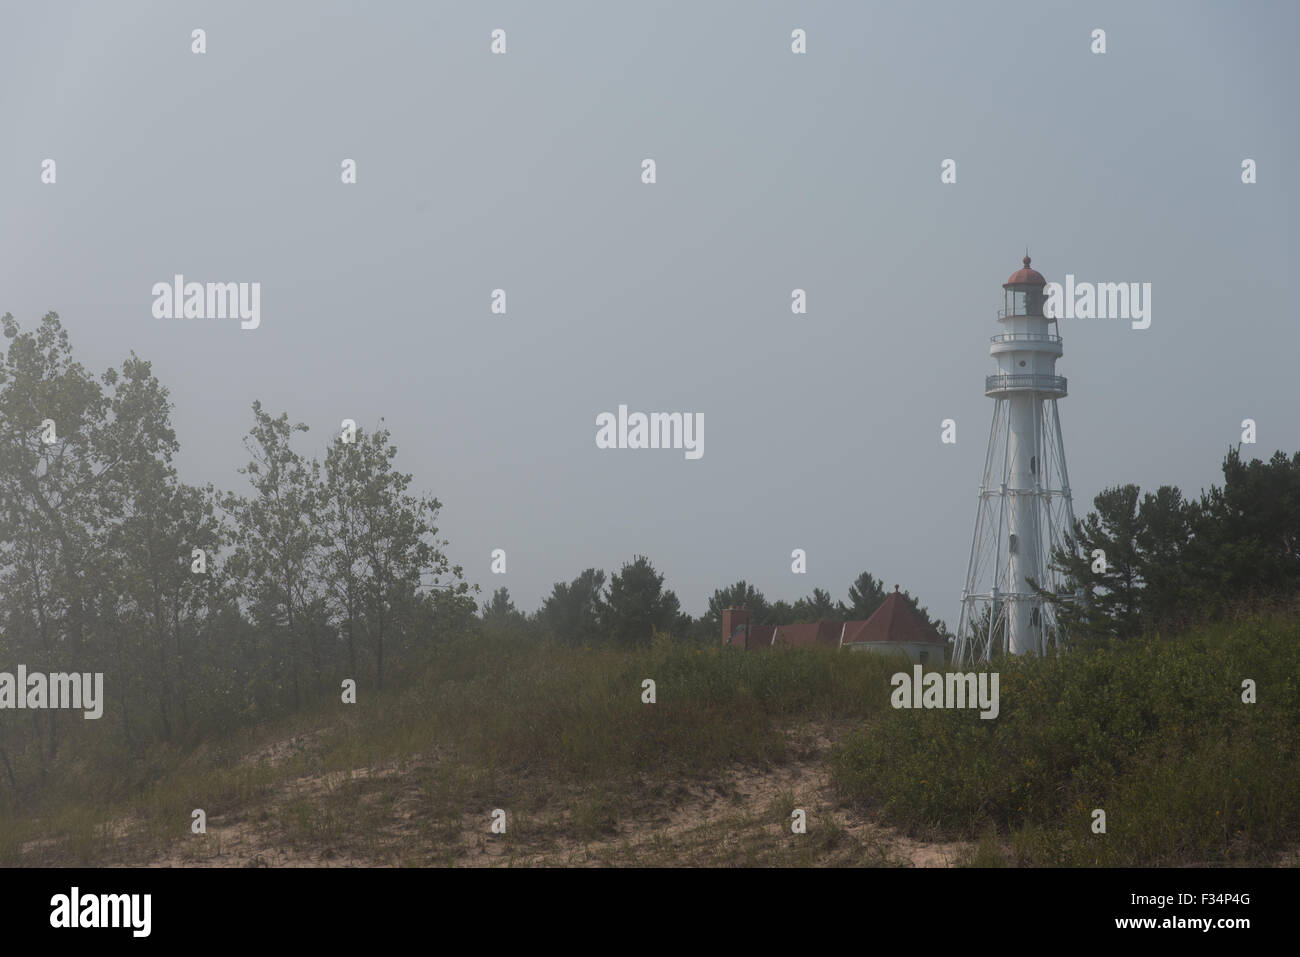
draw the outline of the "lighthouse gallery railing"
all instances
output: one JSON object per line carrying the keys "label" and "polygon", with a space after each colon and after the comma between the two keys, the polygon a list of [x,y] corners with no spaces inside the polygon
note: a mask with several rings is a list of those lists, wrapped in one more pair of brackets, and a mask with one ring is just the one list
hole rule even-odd
{"label": "lighthouse gallery railing", "polygon": [[1030,333],[1011,333],[992,336],[990,342],[1017,341],[1040,341],[1058,343],[1062,341],[1062,337],[1058,335]]}
{"label": "lighthouse gallery railing", "polygon": [[1065,377],[1036,374],[997,374],[986,377],[985,396],[1002,392],[1015,391],[1033,391],[1063,396],[1067,394],[1067,381]]}

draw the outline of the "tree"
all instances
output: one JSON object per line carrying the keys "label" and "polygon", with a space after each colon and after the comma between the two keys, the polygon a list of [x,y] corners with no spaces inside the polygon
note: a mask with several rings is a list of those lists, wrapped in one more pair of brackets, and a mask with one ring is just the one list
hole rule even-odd
{"label": "tree", "polygon": [[1142,631],[1141,602],[1143,562],[1139,537],[1142,527],[1139,511],[1139,488],[1135,484],[1106,488],[1094,498],[1095,510],[1084,519],[1076,520],[1072,536],[1067,534],[1065,544],[1054,549],[1050,560],[1065,581],[1061,594],[1048,593],[1037,581],[1031,583],[1039,595],[1055,606],[1058,622],[1069,640],[1107,637],[1130,638]]}
{"label": "tree", "polygon": [[708,607],[704,616],[699,620],[698,627],[699,632],[715,639],[721,632],[721,624],[722,612],[731,607],[745,608],[752,613],[754,622],[766,624],[769,607],[764,595],[753,586],[741,580],[728,587],[716,590],[708,601]]}
{"label": "tree", "polygon": [[920,617],[926,622],[942,637],[947,641],[951,642],[954,637],[948,629],[944,621],[930,616],[926,607],[921,605],[918,599],[911,595],[909,591],[905,589],[901,593],[902,599],[910,604]]}
{"label": "tree", "polygon": [[489,623],[503,627],[515,627],[521,625],[524,621],[524,616],[519,612],[511,599],[507,588],[503,586],[495,591],[490,602],[484,603],[482,614],[482,619],[485,623]]}
{"label": "tree", "polygon": [[427,576],[431,576],[430,587],[441,587],[441,576],[461,577],[440,549],[434,522],[442,505],[436,498],[408,494],[412,476],[394,470],[392,463],[398,452],[387,431],[381,427],[371,433],[358,428],[352,441],[337,437],[327,452],[320,495],[333,541],[329,545],[323,563],[330,571],[334,594],[345,618],[352,664],[356,664],[353,648],[360,613],[367,641],[375,657],[377,688],[383,689],[385,653],[392,641],[410,637],[417,612],[418,598]]}
{"label": "tree", "polygon": [[796,623],[798,619],[795,606],[784,600],[777,600],[769,604],[764,620],[760,623],[775,625],[787,625]]}
{"label": "tree", "polygon": [[1145,493],[1139,508],[1136,540],[1139,556],[1140,572],[1144,585],[1140,597],[1142,622],[1146,631],[1187,624],[1192,607],[1199,603],[1201,590],[1195,586],[1188,563],[1194,525],[1197,521],[1197,508],[1183,499],[1181,491],[1173,486],[1162,486],[1154,493]]}
{"label": "tree", "polygon": [[[169,420],[170,404],[147,364],[133,355],[118,370],[110,369],[97,381],[72,357],[70,341],[56,314],[50,312],[33,333],[22,333],[11,314],[0,319],[9,347],[0,359],[0,588],[7,645],[36,669],[74,661],[76,670],[90,670],[110,657],[126,675],[138,671],[123,625],[122,560],[113,554],[112,535],[136,495],[132,470],[166,468],[176,444]],[[50,756],[57,752],[57,711],[45,712]],[[128,728],[124,687],[119,683],[124,724]]]}
{"label": "tree", "polygon": [[[193,645],[223,598],[223,578],[216,558],[230,535],[216,513],[214,492],[180,484],[171,465],[153,458],[134,462],[125,477],[129,491],[120,502],[119,517],[110,530],[107,543],[114,560],[114,594],[120,596],[109,629],[118,632],[119,688],[132,679],[131,698],[153,702],[164,741],[172,740],[174,724],[189,725],[188,704],[193,676]],[[194,549],[202,549],[201,571],[194,571]],[[130,728],[123,700],[124,727]]]}
{"label": "tree", "polygon": [[568,584],[556,582],[550,596],[546,598],[538,614],[538,620],[541,626],[558,640],[579,644],[591,644],[599,641],[602,634],[600,618],[602,610],[605,572],[589,567]]}
{"label": "tree", "polygon": [[1092,501],[1096,508],[1084,519],[1075,521],[1074,533],[1052,553],[1052,563],[1065,582],[1060,593],[1053,594],[1033,583],[1037,593],[1056,607],[1057,619],[1068,638],[1132,638],[1145,630],[1182,619],[1193,592],[1186,565],[1186,550],[1194,516],[1178,489],[1168,484],[1140,498],[1137,485],[1118,485],[1103,491]]}
{"label": "tree", "polygon": [[868,572],[864,571],[855,580],[848,590],[849,603],[848,612],[852,620],[868,619],[883,603],[888,594],[882,581],[877,579]]}
{"label": "tree", "polygon": [[649,644],[655,630],[673,633],[679,626],[680,603],[673,591],[663,589],[664,576],[656,572],[646,556],[636,556],[632,562],[625,563],[619,572],[611,576],[608,594],[602,607],[600,619],[603,631],[616,644],[628,646]]}
{"label": "tree", "polygon": [[1266,462],[1256,459],[1243,463],[1238,449],[1231,449],[1223,461],[1224,487],[1213,487],[1203,495],[1191,520],[1194,542],[1192,571],[1210,613],[1223,613],[1235,603],[1257,598],[1294,597],[1300,589],[1300,452],[1289,458],[1279,450]]}
{"label": "tree", "polygon": [[[420,612],[415,629],[416,634],[431,637],[446,635],[466,634],[474,630],[477,624],[478,602],[474,596],[481,590],[478,584],[471,585],[463,580],[463,566],[453,565],[450,571],[452,583],[429,588],[419,599]],[[447,545],[445,540],[440,544]]]}
{"label": "tree", "polygon": [[797,623],[804,622],[813,622],[841,617],[846,614],[847,610],[843,603],[833,601],[829,593],[819,588],[814,588],[812,595],[798,600],[794,606],[794,615]]}
{"label": "tree", "polygon": [[[88,603],[92,600],[86,572],[97,566],[100,537],[105,521],[98,494],[107,472],[115,466],[105,437],[111,407],[101,385],[72,357],[70,343],[56,313],[47,313],[35,333],[22,333],[10,313],[2,318],[4,336],[11,340],[0,368],[0,420],[4,445],[0,460],[0,497],[4,511],[3,537],[11,549],[7,582],[19,604],[29,608],[37,642],[28,653],[42,661],[63,641],[73,655],[79,655],[86,637]],[[55,745],[51,723],[51,750]]]}
{"label": "tree", "polygon": [[223,498],[223,507],[236,519],[238,547],[230,565],[237,569],[255,621],[272,635],[283,635],[294,710],[301,708],[300,674],[306,626],[303,614],[319,595],[318,564],[322,542],[322,525],[318,465],[308,462],[289,446],[293,433],[308,431],[306,424],[290,425],[285,412],[275,419],[263,410],[260,401],[253,401],[254,425],[244,442],[252,461],[239,472],[248,476],[255,493],[250,500],[230,493]]}
{"label": "tree", "polygon": [[[434,537],[437,500],[407,494],[410,477],[393,471],[387,433],[363,434],[357,446],[335,452],[325,475],[289,445],[297,427],[254,406],[254,424],[245,442],[252,495],[248,499],[182,483],[171,461],[179,446],[170,422],[171,402],[147,362],[134,355],[96,378],[73,359],[69,339],[56,314],[47,313],[35,330],[24,332],[9,314],[0,318],[6,343],[0,354],[0,657],[23,662],[34,672],[110,672],[107,704],[121,719],[95,728],[121,732],[129,751],[277,712],[289,698],[299,708],[308,667],[320,690],[323,675],[343,654],[338,625],[346,620],[352,647],[373,651],[381,684],[388,655],[413,634],[463,626],[477,611],[460,567],[450,565]],[[55,757],[65,716],[44,707],[19,720],[0,722],[0,774],[16,789],[24,758]]]}
{"label": "tree", "polygon": [[327,451],[323,471],[323,486],[321,490],[323,529],[330,544],[323,558],[322,568],[329,591],[329,598],[346,647],[348,675],[358,677],[358,648],[363,640],[364,580],[366,573],[364,516],[362,512],[356,459],[338,452],[337,443]]}

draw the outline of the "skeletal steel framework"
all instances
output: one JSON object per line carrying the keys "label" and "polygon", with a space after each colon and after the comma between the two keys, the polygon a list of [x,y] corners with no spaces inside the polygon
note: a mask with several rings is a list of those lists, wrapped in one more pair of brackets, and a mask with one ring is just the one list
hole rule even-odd
{"label": "skeletal steel framework", "polygon": [[1048,330],[1056,321],[1043,315],[1045,281],[1025,256],[1024,265],[1005,285],[1007,303],[998,316],[1006,331],[991,340],[990,353],[998,362],[999,372],[986,378],[985,395],[996,400],[988,447],[954,653],[954,666],[984,664],[997,654],[1049,654],[1063,647],[1065,638],[1052,603],[1036,592],[1030,582],[1059,597],[1068,598],[1068,587],[1051,563],[1052,550],[1063,545],[1075,526],[1057,400],[1067,395],[1066,378],[1055,375],[1055,361],[1063,354],[1061,337]]}

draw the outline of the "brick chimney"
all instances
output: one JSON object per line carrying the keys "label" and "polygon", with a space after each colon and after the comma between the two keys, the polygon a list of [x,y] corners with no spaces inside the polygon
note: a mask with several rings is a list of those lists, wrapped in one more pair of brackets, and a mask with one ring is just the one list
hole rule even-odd
{"label": "brick chimney", "polygon": [[[746,648],[749,628],[752,622],[752,615],[748,610],[732,606],[724,610],[722,614],[722,645],[742,648]],[[738,628],[742,629],[740,634],[735,634]]]}

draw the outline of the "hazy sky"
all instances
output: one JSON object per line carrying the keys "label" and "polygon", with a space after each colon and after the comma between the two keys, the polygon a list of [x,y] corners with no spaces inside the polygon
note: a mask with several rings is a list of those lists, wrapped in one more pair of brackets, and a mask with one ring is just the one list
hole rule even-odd
{"label": "hazy sky", "polygon": [[[1258,421],[1257,455],[1300,448],[1299,317],[1288,289],[1297,256],[1297,3],[807,3],[235,3],[5,3],[0,6],[0,303],[28,329],[49,309],[61,314],[79,360],[97,372],[136,351],[171,391],[184,480],[240,489],[253,399],[312,427],[297,447],[319,456],[343,417],[391,428],[402,468],[444,503],[440,528],[484,596],[504,584],[525,611],[588,565],[611,570],[645,553],[694,615],[714,589],[742,578],[787,601],[824,586],[838,599],[863,569],[908,589],[955,629],[993,403],[981,394],[1004,283],[1026,249],[1047,279],[1152,283],[1151,328],[1116,320],[1061,320],[1070,393],[1060,410],[1077,515],[1109,484],[1209,486],[1246,416]],[[190,280],[261,282],[261,325],[153,318],[151,286],[178,273]],[[597,449],[595,417],[618,408],[704,413],[705,453]],[[808,315],[790,314],[791,289],[807,289]],[[489,573],[491,549],[507,550],[508,575]],[[506,289],[508,314],[489,313],[492,289]],[[791,549],[807,550],[808,574],[791,574]],[[807,55],[790,53],[792,29],[807,30]],[[957,420],[957,444],[940,444],[942,419]],[[340,183],[342,159],[357,160],[358,183]],[[492,29],[506,30],[507,54],[489,53]],[[57,184],[40,183],[43,159],[57,161]],[[642,159],[656,160],[658,183],[641,183]],[[1242,159],[1258,163],[1258,183],[1241,183]],[[207,53],[191,53],[192,29],[206,29]],[[957,161],[957,183],[939,183],[944,159]],[[1106,54],[1089,52],[1094,28],[1106,30]]]}

